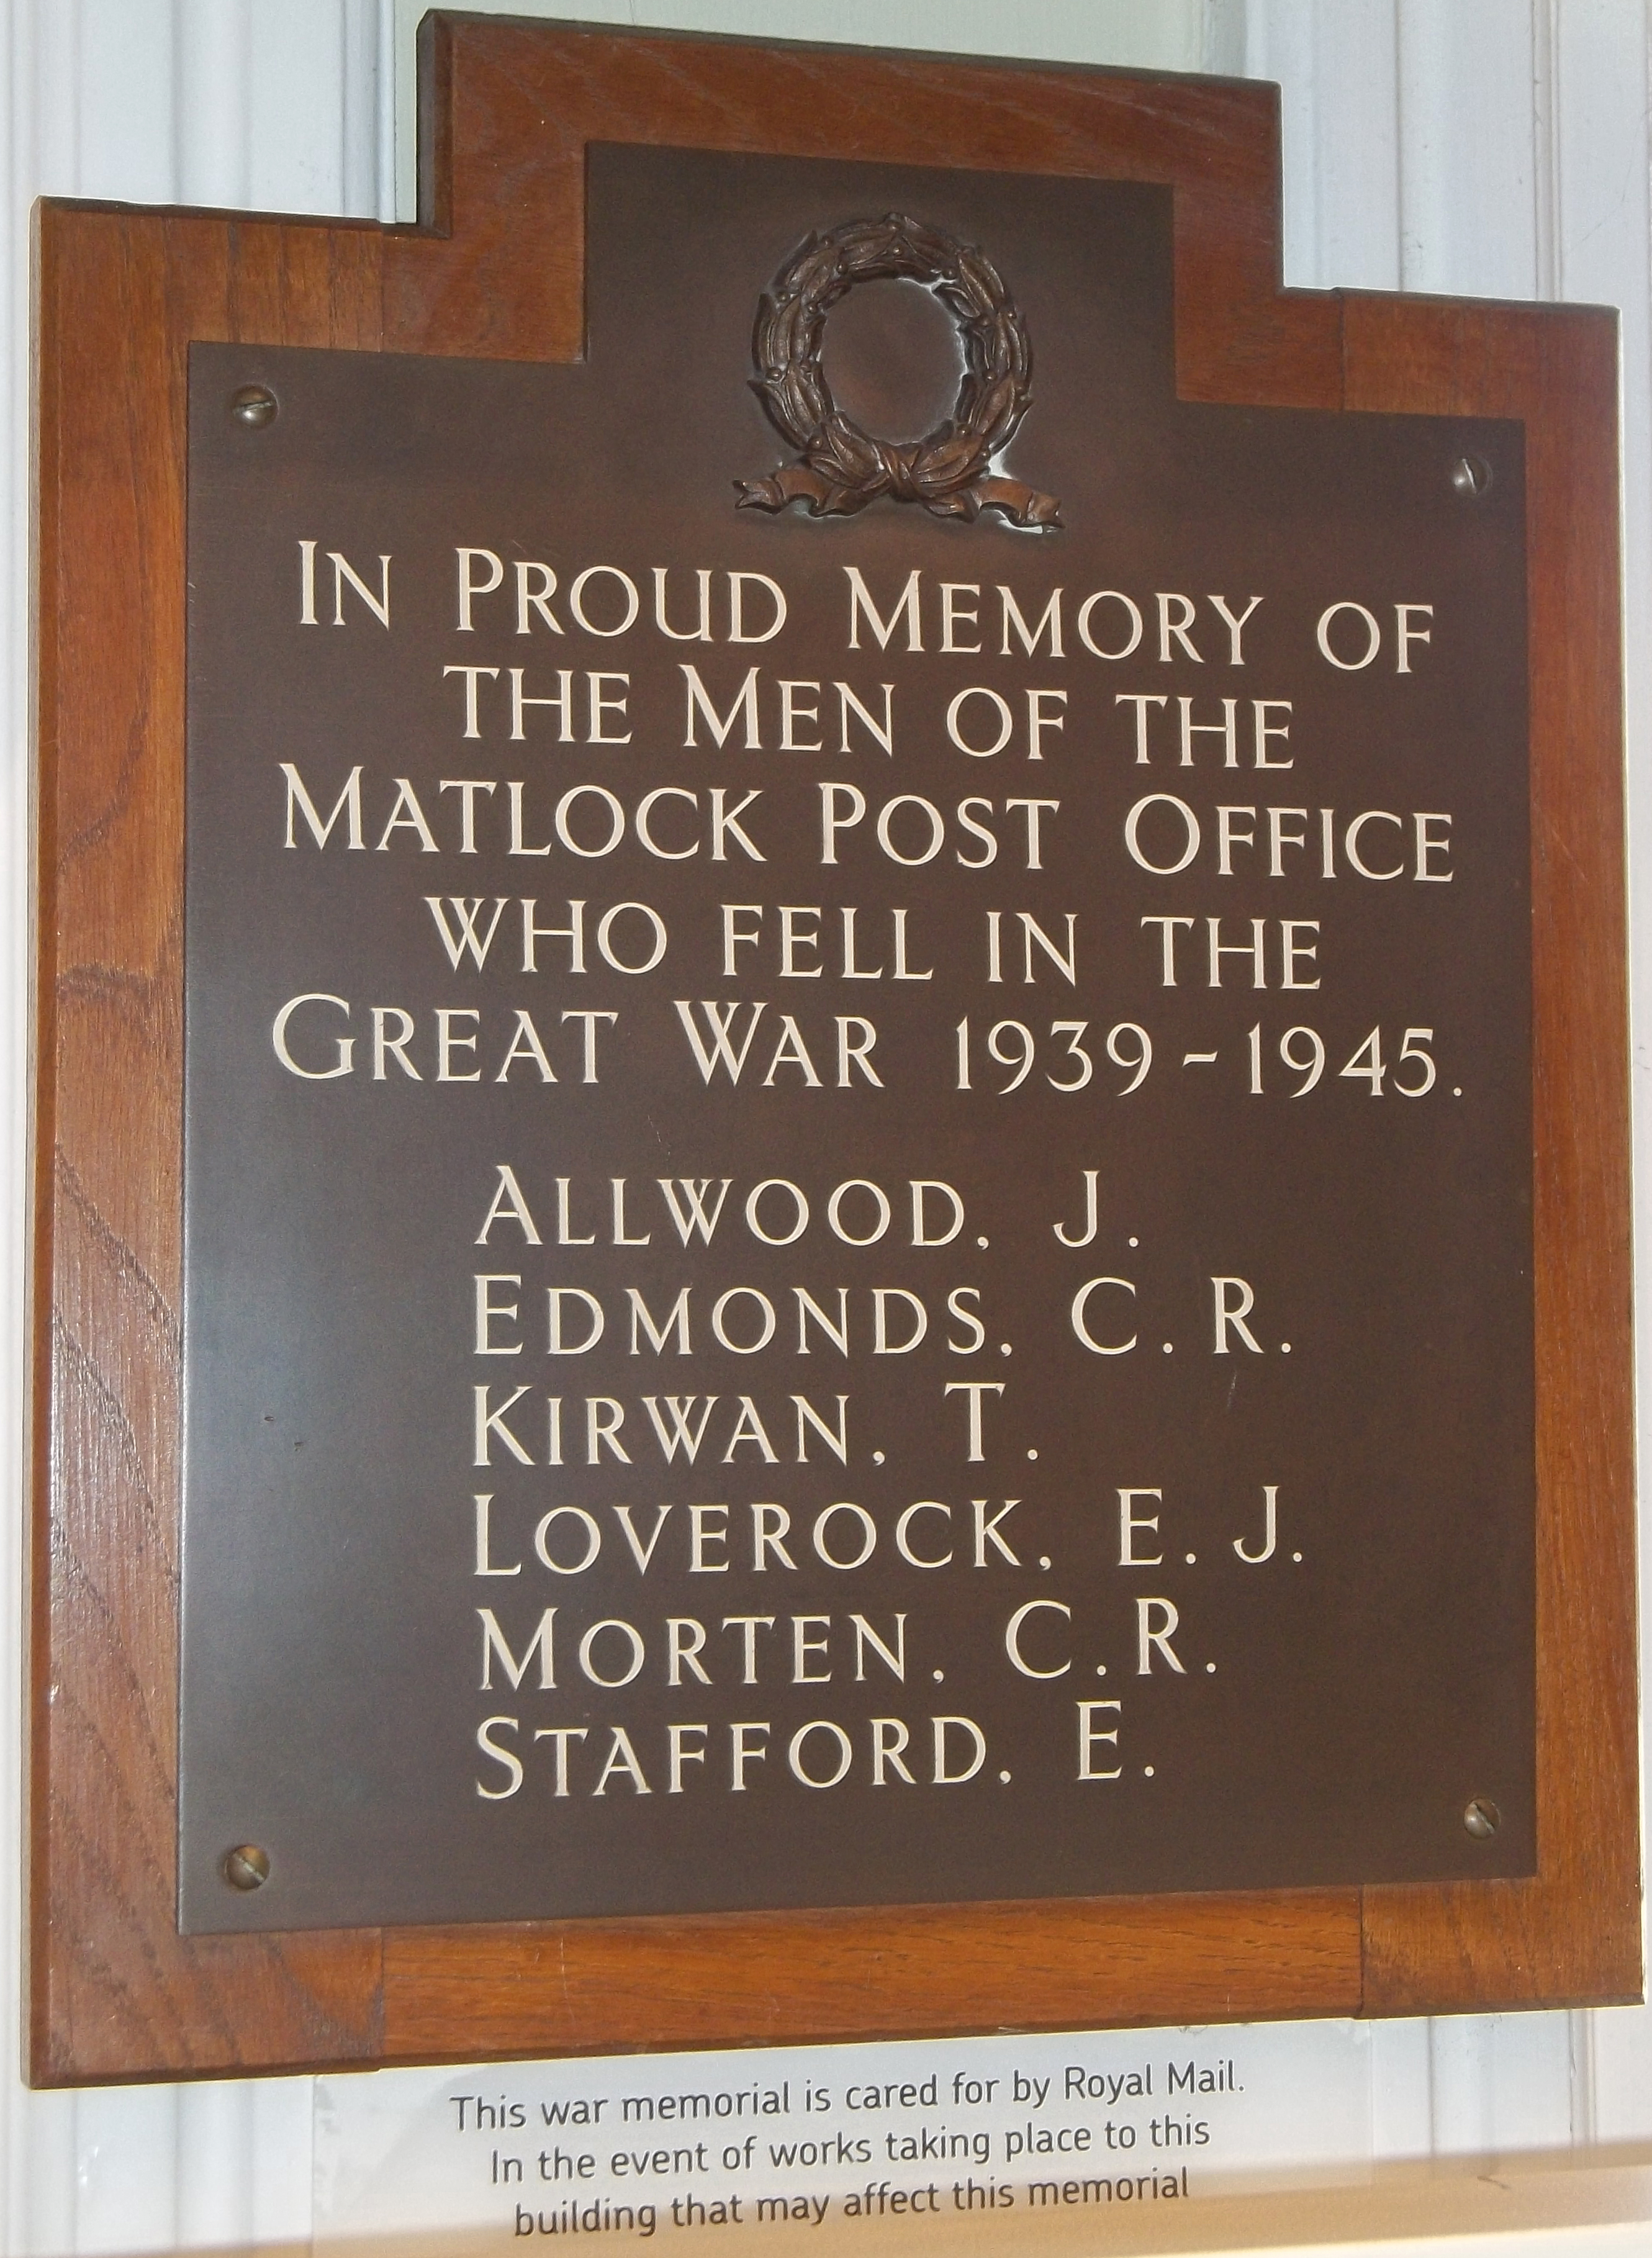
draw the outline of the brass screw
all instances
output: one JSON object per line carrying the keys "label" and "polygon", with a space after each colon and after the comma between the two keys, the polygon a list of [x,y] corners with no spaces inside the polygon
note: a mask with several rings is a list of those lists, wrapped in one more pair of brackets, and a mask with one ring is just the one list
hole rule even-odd
{"label": "brass screw", "polygon": [[228,1850],[221,1862],[222,1877],[231,1887],[242,1892],[252,1892],[260,1887],[267,1879],[272,1867],[268,1855],[261,1847],[252,1844],[242,1844]]}
{"label": "brass screw", "polygon": [[1477,456],[1466,455],[1456,460],[1450,474],[1452,486],[1460,493],[1470,497],[1479,497],[1488,491],[1492,482],[1492,467],[1485,459]]}
{"label": "brass screw", "polygon": [[266,386],[249,384],[240,387],[231,394],[229,409],[235,419],[249,428],[259,429],[266,427],[274,420],[278,412],[278,402],[273,393]]}
{"label": "brass screw", "polygon": [[1500,1813],[1497,1805],[1488,1798],[1476,1797],[1470,1800],[1464,1812],[1463,1822],[1468,1834],[1477,1840],[1489,1839],[1497,1830],[1500,1823]]}

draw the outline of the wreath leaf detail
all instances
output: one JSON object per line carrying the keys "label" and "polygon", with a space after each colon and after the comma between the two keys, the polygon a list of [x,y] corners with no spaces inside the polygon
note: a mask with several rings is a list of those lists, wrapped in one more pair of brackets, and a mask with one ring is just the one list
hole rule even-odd
{"label": "wreath leaf detail", "polygon": [[[1016,525],[1048,529],[1061,523],[1058,500],[993,471],[993,459],[1009,444],[1032,402],[1032,354],[1024,320],[998,271],[986,254],[904,214],[887,213],[811,234],[797,245],[758,302],[753,332],[754,391],[776,430],[801,458],[759,479],[737,481],[737,506],[778,513],[798,502],[814,516],[852,515],[883,496],[918,503],[936,515],[975,519],[983,508],[994,510]],[[891,279],[911,280],[932,291],[956,323],[965,366],[954,414],[921,440],[898,444],[871,434],[836,407],[820,360],[829,311],[859,282]]]}

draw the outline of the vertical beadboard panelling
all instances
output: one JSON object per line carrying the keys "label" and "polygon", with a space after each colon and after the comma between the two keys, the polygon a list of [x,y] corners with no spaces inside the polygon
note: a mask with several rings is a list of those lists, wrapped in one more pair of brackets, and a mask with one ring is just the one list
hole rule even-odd
{"label": "vertical beadboard panelling", "polygon": [[[1535,237],[1535,134],[1534,13],[1545,11],[1547,0],[1454,0],[1449,8],[1434,0],[1398,0],[1400,288],[1524,299],[1539,295]],[[1618,12],[1627,22],[1634,11],[1620,6]]]}
{"label": "vertical beadboard panelling", "polygon": [[1400,279],[1397,39],[1393,0],[1341,0],[1337,6],[1262,5],[1252,0],[1246,20],[1245,75],[1281,83],[1285,183],[1284,260],[1288,280],[1310,287],[1397,288]]}
{"label": "vertical beadboard panelling", "polygon": [[[1435,2157],[1466,2160],[1489,2158],[1498,2148],[1494,2120],[1491,2019],[1476,2017],[1436,2019],[1428,2027],[1429,2152]],[[1540,2145],[1553,2145],[1552,2133]]]}
{"label": "vertical beadboard panelling", "polygon": [[1556,115],[1557,25],[1558,0],[1532,0],[1533,167],[1534,236],[1536,295],[1542,299],[1558,300],[1562,295],[1558,281],[1558,245],[1561,181]]}
{"label": "vertical beadboard panelling", "polygon": [[1426,2157],[1432,2152],[1431,2086],[1429,2022],[1412,2017],[1372,2025],[1371,2063],[1373,2155],[1383,2162]]}
{"label": "vertical beadboard panelling", "polygon": [[251,2185],[248,2205],[252,2239],[268,2254],[272,2245],[308,2244],[311,2230],[313,2170],[313,2081],[308,2078],[258,2081],[245,2088],[251,2111]]}
{"label": "vertical beadboard panelling", "polygon": [[160,0],[13,0],[14,18],[29,17],[42,46],[42,70],[33,90],[45,120],[72,117],[71,135],[40,143],[41,170],[28,191],[158,201],[176,195],[174,12]]}
{"label": "vertical beadboard panelling", "polygon": [[1399,282],[1400,256],[1397,187],[1398,136],[1395,16],[1392,0],[1347,0],[1347,4],[1316,11],[1315,91],[1310,124],[1317,270],[1340,287],[1392,288]]}
{"label": "vertical beadboard panelling", "polygon": [[372,26],[371,65],[376,85],[376,201],[373,207],[381,223],[391,224],[397,218],[396,137],[398,75],[394,65],[397,0],[370,0],[374,11]]}
{"label": "vertical beadboard panelling", "polygon": [[150,2253],[174,2247],[179,2211],[178,2134],[180,2091],[172,2085],[100,2090],[76,2096],[76,2139],[74,2233],[74,2251]]}
{"label": "vertical beadboard panelling", "polygon": [[[1245,0],[1242,75],[1276,82],[1280,88],[1283,263],[1286,280],[1304,287],[1323,287],[1319,226],[1319,183],[1316,155],[1318,11],[1262,0]],[[1366,167],[1350,167],[1358,181],[1359,197],[1380,212],[1385,209],[1379,184],[1373,188]],[[1386,276],[1367,277],[1370,287],[1387,287]],[[1384,100],[1380,82],[1374,98]]]}
{"label": "vertical beadboard panelling", "polygon": [[1643,2007],[1599,2011],[1577,2016],[1578,2080],[1589,2095],[1592,2138],[1604,2147],[1644,2149],[1652,2140],[1652,2010]]}
{"label": "vertical beadboard panelling", "polygon": [[339,29],[341,95],[338,107],[340,209],[354,217],[379,216],[379,152],[381,121],[378,60],[384,12],[380,0],[343,0]]}
{"label": "vertical beadboard panelling", "polygon": [[1437,2157],[1486,2158],[1523,2150],[1563,2150],[1571,2145],[1575,2124],[1571,2016],[1560,2013],[1437,2019],[1429,2027],[1431,2150]]}
{"label": "vertical beadboard panelling", "polygon": [[175,2241],[181,2247],[217,2243],[238,2249],[254,2242],[252,2212],[256,2143],[252,2088],[244,2082],[179,2087],[174,2126],[174,2173],[176,2189]]}
{"label": "vertical beadboard panelling", "polygon": [[[239,200],[258,209],[365,216],[376,213],[378,191],[377,7],[374,0],[282,0],[280,7],[246,7],[248,48],[245,82],[250,90],[246,131],[247,186]],[[225,0],[191,0],[194,5],[223,7]]]}
{"label": "vertical beadboard panelling", "polygon": [[[63,88],[40,83],[47,115],[72,108],[75,131],[71,150],[41,146],[39,192],[69,196],[129,196],[156,200],[176,195],[176,22],[165,0],[63,0],[63,11],[73,23],[72,36],[39,58],[48,67],[71,67],[74,75]],[[56,14],[55,0],[12,0],[44,30]]]}
{"label": "vertical beadboard panelling", "polygon": [[[80,175],[81,56],[83,16],[81,0],[64,0],[60,6],[42,12],[29,0],[7,0],[7,103],[12,145],[7,177],[8,216],[23,208],[52,167],[55,176],[71,181]],[[17,280],[7,259],[7,283]]]}
{"label": "vertical beadboard panelling", "polygon": [[[243,206],[250,201],[253,85],[250,71],[254,11],[229,0],[172,0],[174,199],[188,204]],[[147,0],[138,12],[151,13]]]}

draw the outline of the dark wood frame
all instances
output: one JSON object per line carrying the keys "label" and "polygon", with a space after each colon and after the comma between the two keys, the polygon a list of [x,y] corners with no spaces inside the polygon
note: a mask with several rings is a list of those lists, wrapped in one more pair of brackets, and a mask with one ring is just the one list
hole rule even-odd
{"label": "dark wood frame", "polygon": [[[1641,1994],[1615,320],[1610,311],[1281,291],[1278,91],[1271,86],[734,43],[436,16],[423,33],[422,224],[416,229],[52,202],[38,217],[38,958],[32,1307],[32,1679],[29,2073],[38,2084],[440,2060],[1237,2018],[1420,2013],[1620,2001]],[[1536,1878],[1446,1885],[330,1934],[181,1937],[175,1925],[186,348],[193,339],[571,360],[580,353],[584,153],[592,139],[1168,182],[1174,188],[1178,387],[1184,398],[1523,418],[1529,490],[1538,1461],[1539,1871]]]}

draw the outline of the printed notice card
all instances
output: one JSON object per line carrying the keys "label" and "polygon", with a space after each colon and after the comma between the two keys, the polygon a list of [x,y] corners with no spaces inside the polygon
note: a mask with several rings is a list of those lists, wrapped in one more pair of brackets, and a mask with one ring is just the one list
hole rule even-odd
{"label": "printed notice card", "polygon": [[1169,189],[608,147],[590,160],[586,353],[569,366],[197,344],[190,360],[181,1920],[196,1931],[1014,1899],[1521,1875],[1535,1865],[1530,1008],[1523,440],[1519,424],[1184,403],[1174,392]]}
{"label": "printed notice card", "polygon": [[1117,2247],[1199,2238],[1182,2213],[1214,2198],[1367,2183],[1371,2170],[1370,2032],[1334,2023],[813,2049],[407,2071],[318,2081],[316,2107],[316,2241],[323,2258],[358,2247],[366,2235],[479,2254],[532,2247],[549,2235],[674,2242],[682,2237],[843,2249],[920,2244],[927,2233],[947,2249],[1060,2247],[1067,2233]]}

